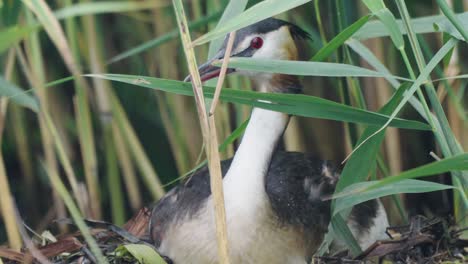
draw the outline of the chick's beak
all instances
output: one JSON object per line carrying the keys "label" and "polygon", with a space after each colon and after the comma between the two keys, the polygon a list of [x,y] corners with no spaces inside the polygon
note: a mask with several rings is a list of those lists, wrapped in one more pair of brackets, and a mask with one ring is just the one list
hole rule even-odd
{"label": "chick's beak", "polygon": [[[220,51],[214,57],[198,67],[198,69],[200,76],[202,82],[215,78],[219,76],[221,71],[221,67],[213,66],[212,63],[217,60],[223,59],[224,55],[224,51]],[[234,69],[228,68],[226,71],[226,75],[235,71]],[[191,81],[191,77],[189,74],[183,81],[187,82]]]}

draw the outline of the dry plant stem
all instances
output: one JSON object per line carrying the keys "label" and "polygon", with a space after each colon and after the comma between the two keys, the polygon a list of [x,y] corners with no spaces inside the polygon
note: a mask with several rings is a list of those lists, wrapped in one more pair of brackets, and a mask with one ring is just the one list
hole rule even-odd
{"label": "dry plant stem", "polygon": [[131,125],[125,112],[118,99],[111,89],[109,92],[110,101],[112,105],[113,115],[117,124],[121,131],[123,136],[126,140],[127,145],[131,152],[134,160],[143,177],[144,182],[145,182],[154,199],[158,200],[160,198],[165,194],[164,190],[158,176],[156,172],[153,168],[150,161],[145,152],[143,147]]}
{"label": "dry plant stem", "polygon": [[[79,86],[86,90],[90,89],[82,76],[81,78],[82,73],[73,56],[64,33],[58,21],[47,4],[44,0],[21,0],[31,11],[35,13],[38,19],[44,26],[44,28],[48,35],[55,45],[64,61],[67,68],[75,77]],[[68,158],[61,142],[55,127],[52,122],[52,120],[46,120],[50,129],[52,127],[55,132],[54,138],[56,141],[56,146],[59,153],[59,157],[62,164],[63,165],[74,194],[78,201],[80,209],[84,212],[84,207],[80,202],[77,181]],[[84,101],[85,112],[88,117],[89,115],[89,105]],[[42,116],[48,116],[47,112]],[[92,132],[88,131],[88,134],[92,135]],[[87,127],[91,127],[88,122]],[[89,121],[91,119],[87,118],[85,119]]]}
{"label": "dry plant stem", "polygon": [[[226,49],[221,68],[219,77],[217,81],[215,93],[211,103],[209,114],[210,116],[213,115],[218,104],[220,94],[225,77],[229,59],[231,54],[236,32],[231,32],[228,41]],[[225,108],[221,107],[218,113],[215,117],[213,122],[219,124],[215,128],[217,132],[217,135],[221,135],[222,138],[226,138],[231,132],[229,128],[229,115]]]}
{"label": "dry plant stem", "polygon": [[[166,94],[160,91],[156,91],[156,95],[164,128],[168,136],[170,145],[176,161],[177,169],[181,173],[191,169],[194,164],[199,148],[202,144],[200,137],[199,125],[196,119],[196,115],[193,110],[194,107],[192,99],[179,95],[172,95]],[[168,10],[159,9],[154,10],[153,22],[155,34],[160,35],[165,33],[173,29],[172,19],[168,19]],[[173,45],[163,45],[155,51],[157,57],[161,60],[173,61],[185,59],[178,56],[173,48],[176,44],[172,41]],[[171,79],[179,79],[180,68],[168,63],[160,63],[158,71],[160,76]],[[162,99],[166,102],[161,103]],[[150,61],[154,61],[153,57]]]}
{"label": "dry plant stem", "polygon": [[98,264],[108,264],[107,259],[103,255],[97,243],[94,239],[89,229],[85,223],[81,214],[78,208],[75,204],[72,197],[63,183],[59,175],[51,171],[47,171],[50,181],[55,190],[59,193],[76,225],[80,231],[89,247],[89,248],[96,258]]}
{"label": "dry plant stem", "polygon": [[[5,224],[5,227],[7,234],[9,244],[12,249],[18,250],[22,247],[22,243],[19,231],[19,227],[17,225],[14,212],[14,207],[10,189],[3,158],[3,154],[0,150],[0,209],[2,212],[3,220]],[[0,136],[0,143],[2,142],[3,134],[3,130],[6,114],[6,106],[9,100],[5,98],[1,98],[0,101],[1,107],[2,107],[0,115],[0,125],[2,128]],[[7,81],[11,78],[14,62],[14,50],[10,50],[8,55],[5,76]]]}
{"label": "dry plant stem", "polygon": [[91,167],[92,162],[90,162],[92,158],[85,154],[89,152],[85,150],[89,149],[83,145],[87,143],[86,136],[86,132],[84,126],[84,122],[78,121],[83,119],[83,112],[79,110],[79,105],[77,95],[73,99],[73,103],[77,122],[76,123],[78,134],[79,142],[83,160],[84,166],[84,172],[90,201],[92,201],[89,205],[90,215],[88,216],[94,219],[102,219],[101,210],[99,194],[97,190],[98,185],[97,176],[94,172],[96,171],[96,167]]}
{"label": "dry plant stem", "polygon": [[[39,263],[44,264],[53,264],[41,253],[43,252],[39,251],[29,236],[23,224],[24,223],[19,213],[16,203],[13,204],[14,208],[14,216],[16,220],[16,222],[19,228],[19,231],[23,239],[25,245],[31,254],[31,256],[35,258]],[[30,263],[33,261],[31,260],[26,259],[25,263]]]}
{"label": "dry plant stem", "polygon": [[292,117],[284,134],[283,139],[285,146],[285,150],[290,151],[303,152],[307,152],[304,138],[301,127],[300,120],[296,117]]}
{"label": "dry plant stem", "polygon": [[219,101],[219,98],[226,74],[226,72],[231,52],[232,52],[233,43],[234,41],[236,32],[230,32],[229,37],[225,53],[220,71],[220,74],[217,83],[215,92],[211,106],[209,113],[210,116],[213,115],[217,105]]}
{"label": "dry plant stem", "polygon": [[[135,154],[135,161],[140,168],[145,179],[152,190],[155,199],[159,199],[164,193],[159,179],[136,136],[132,128],[117,99],[115,97],[114,104],[109,101],[112,86],[109,81],[101,79],[94,78],[93,82],[96,89],[96,93],[97,103],[103,125],[109,136],[114,138],[114,142],[117,143],[113,134],[118,133],[121,135],[127,134],[126,138],[129,142],[128,148]],[[90,64],[92,72],[100,73],[107,71],[105,66],[103,50],[101,46],[102,41],[99,37],[95,26],[96,22],[93,16],[87,16],[83,18],[85,31],[88,40]],[[131,181],[128,177],[136,177],[134,171],[130,158],[124,162],[127,164],[119,164],[124,168],[124,178]],[[132,188],[131,194],[134,205],[141,204],[141,199],[138,194],[137,184],[127,185],[128,188]],[[116,127],[114,117],[120,119],[123,125],[119,132],[120,125]],[[120,136],[121,142],[125,142],[124,137]],[[137,178],[133,178],[134,183]],[[123,148],[127,146],[120,145]]]}
{"label": "dry plant stem", "polygon": [[[94,201],[87,206],[87,216],[96,219],[102,219],[101,204],[99,194],[98,169],[98,164],[94,145],[95,147],[94,133],[93,133],[90,115],[90,110],[88,104],[88,94],[86,89],[90,89],[89,88],[81,86],[82,82],[75,80],[76,101],[74,98],[75,113],[76,117],[76,124],[78,128],[78,136],[80,148],[80,153],[82,158],[86,184],[89,200]],[[75,18],[66,18],[65,26],[70,45],[71,51],[78,64],[81,53],[80,55],[77,24]],[[64,0],[63,5],[68,7],[73,5],[72,0]],[[88,44],[88,50],[94,50],[94,45]],[[87,35],[85,36],[87,40],[92,39]]]}
{"label": "dry plant stem", "polygon": [[[389,166],[391,176],[400,172],[402,168],[402,161],[400,144],[395,144],[395,142],[401,142],[398,130],[394,128],[387,128],[384,140],[385,144],[385,149],[386,159]],[[374,78],[371,82],[375,82],[373,87],[378,87],[381,89],[374,89],[377,96],[376,97],[379,103],[379,107],[384,105],[391,97],[391,91],[389,86],[387,82],[382,78]],[[381,61],[385,61],[385,58],[382,39],[371,39],[370,42],[370,48],[374,53]]]}
{"label": "dry plant stem", "polygon": [[123,179],[125,183],[125,187],[128,193],[129,202],[131,207],[135,212],[142,207],[142,201],[140,193],[138,186],[137,178],[134,166],[131,160],[127,146],[121,132],[114,121],[112,125],[113,133],[113,137],[116,150],[117,157],[119,161],[119,164],[122,170]]}
{"label": "dry plant stem", "polygon": [[437,156],[434,152],[430,151],[432,152],[429,153],[431,157],[433,157],[436,161],[440,161],[441,159],[441,158]]}
{"label": "dry plant stem", "polygon": [[[441,104],[437,99],[437,95],[433,83],[429,82],[425,86],[425,90],[427,94],[433,110],[440,124],[440,130],[438,129],[434,131],[434,135],[441,146],[442,151],[445,157],[449,157],[453,155],[460,154],[464,152],[460,145],[457,141],[448,121],[447,117]],[[411,24],[411,19],[406,4],[403,0],[396,0],[397,6],[402,16],[403,23],[408,33],[408,37],[419,69],[422,73],[427,64],[422,54],[422,51]],[[454,194],[454,214],[456,219],[463,221],[465,225],[467,221],[465,215],[468,200],[466,192],[458,192]],[[468,182],[468,173],[462,171],[460,172],[455,171],[451,173],[452,175],[453,185],[460,188],[465,189]],[[444,9],[443,3],[441,1],[437,1],[450,21],[450,10]],[[457,21],[451,21],[457,29]],[[430,124],[434,128],[434,122],[429,119]],[[444,46],[451,41],[455,42],[452,37]],[[448,144],[445,147],[442,143]],[[459,32],[464,36],[464,32]],[[426,79],[430,80],[430,76]]]}
{"label": "dry plant stem", "polygon": [[4,164],[3,153],[0,152],[0,202],[2,211],[3,219],[5,224],[9,245],[12,249],[19,250],[21,249],[22,244],[20,235],[18,231],[18,227],[13,213],[14,212],[13,203],[9,186],[8,178],[6,174],[6,170]]}
{"label": "dry plant stem", "polygon": [[[80,202],[80,194],[75,174],[72,168],[71,163],[66,154],[65,149],[62,142],[57,129],[54,124],[49,114],[47,109],[43,107],[40,113],[39,118],[45,122],[45,128],[50,134],[51,140],[50,144],[54,144],[51,142],[55,141],[55,146],[59,157],[61,161],[68,179],[72,188],[72,190],[79,204],[81,210],[84,210],[84,206]],[[27,69],[27,63],[19,48],[17,48],[17,54],[21,64],[30,86],[34,88],[35,81],[37,80],[37,76]],[[47,167],[50,169],[55,167]]]}
{"label": "dry plant stem", "polygon": [[[0,113],[1,111],[0,120],[0,146],[1,146],[5,124],[6,113],[8,102],[9,101],[7,97],[1,97],[0,100]],[[11,79],[15,62],[14,49],[10,49],[8,53],[5,72],[5,79],[9,81]]]}
{"label": "dry plant stem", "polygon": [[[28,129],[28,125],[26,117],[25,110],[16,105],[11,109],[12,119],[16,121],[11,124],[13,132],[15,136],[15,143],[17,146],[18,151],[17,156],[19,162],[22,175],[24,175],[25,185],[25,190],[27,190],[29,198],[28,201],[33,202],[37,193],[36,192],[36,186],[34,186],[36,179],[34,175],[33,163],[31,158],[33,154],[31,148],[29,144]],[[39,208],[34,208],[36,209],[31,209],[35,215],[39,212]]]}
{"label": "dry plant stem", "polygon": [[[67,176],[75,196],[79,203],[80,197],[80,193],[78,187],[78,183],[77,183],[75,174],[72,168],[71,163],[66,154],[65,150],[58,134],[58,132],[48,112],[44,111],[41,113],[49,129],[52,136],[56,140],[55,144],[56,150],[61,161],[63,165]],[[82,206],[81,210],[85,209]]]}
{"label": "dry plant stem", "polygon": [[[52,108],[49,98],[49,94],[44,85],[46,81],[45,73],[44,60],[41,50],[41,45],[38,32],[33,32],[25,43],[27,48],[26,49],[27,54],[30,59],[31,70],[27,69],[29,65],[23,55],[22,50],[18,47],[16,48],[21,67],[29,83],[34,83],[37,88],[37,94],[41,107],[45,112]],[[58,162],[54,147],[54,140],[46,125],[44,118],[40,114],[38,117],[42,146],[45,157],[45,163],[49,171],[52,171],[58,174]],[[54,202],[56,217],[61,218],[66,218],[66,209],[57,192],[54,190],[52,194]],[[34,23],[33,14],[28,9],[25,13],[29,25]],[[59,228],[63,232],[67,230],[67,226],[63,224],[59,224]]]}
{"label": "dry plant stem", "polygon": [[[464,120],[460,118],[460,117],[457,113],[456,107],[450,103],[450,97],[448,97],[447,101],[447,116],[452,129],[455,136],[462,145],[463,147],[463,143],[464,125]],[[452,57],[450,59],[449,63],[444,71],[444,77],[452,77],[457,76],[461,72],[460,68],[458,47],[455,47],[453,51]],[[443,86],[448,84],[453,87],[454,92],[457,92],[460,87],[459,85],[454,85],[455,83],[459,84],[458,80],[452,79],[454,80],[447,80],[448,83],[440,82],[437,88],[438,91],[443,91],[445,95],[447,93]],[[442,98],[440,101],[443,102]]]}
{"label": "dry plant stem", "polygon": [[[103,58],[103,52],[100,43],[99,37],[96,31],[96,22],[94,16],[91,15],[83,17],[84,30],[87,37],[88,43],[89,58],[91,71],[95,73],[107,72]],[[112,134],[112,129],[105,127],[112,126],[112,116],[111,105],[110,105],[108,92],[111,88],[110,82],[102,79],[94,78],[92,79],[96,93],[96,100],[99,111],[100,112],[101,122],[105,128],[104,130]],[[89,180],[89,185],[95,184],[94,190],[98,186],[96,168],[94,168],[92,177],[94,178]],[[90,189],[91,199],[99,195],[96,189],[93,194]],[[95,208],[95,210],[100,210],[100,208]],[[86,3],[90,1],[82,1]],[[113,135],[106,135],[109,136]]]}
{"label": "dry plant stem", "polygon": [[230,263],[229,259],[226,217],[224,205],[224,198],[222,182],[222,178],[217,142],[216,130],[214,122],[214,116],[210,117],[210,121],[208,120],[200,76],[198,70],[192,43],[188,30],[188,26],[182,2],[179,0],[173,0],[173,4],[175,11],[188,66],[189,67],[196,104],[202,130],[204,141],[208,148],[206,148],[209,166],[211,189],[213,195],[215,211],[215,215],[218,252],[220,263]]}

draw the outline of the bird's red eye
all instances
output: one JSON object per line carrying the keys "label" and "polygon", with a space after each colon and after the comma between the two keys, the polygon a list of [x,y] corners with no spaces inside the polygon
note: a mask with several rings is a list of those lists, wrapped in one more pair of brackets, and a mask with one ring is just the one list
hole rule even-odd
{"label": "bird's red eye", "polygon": [[256,49],[260,49],[262,47],[263,43],[263,39],[259,37],[256,37],[251,40],[250,47]]}

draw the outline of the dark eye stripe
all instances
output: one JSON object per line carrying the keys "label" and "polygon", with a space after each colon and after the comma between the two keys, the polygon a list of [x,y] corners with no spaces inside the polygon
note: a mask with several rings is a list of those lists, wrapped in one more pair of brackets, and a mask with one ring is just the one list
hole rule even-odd
{"label": "dark eye stripe", "polygon": [[257,50],[249,46],[248,48],[240,52],[233,55],[231,56],[234,57],[251,57],[255,51]]}

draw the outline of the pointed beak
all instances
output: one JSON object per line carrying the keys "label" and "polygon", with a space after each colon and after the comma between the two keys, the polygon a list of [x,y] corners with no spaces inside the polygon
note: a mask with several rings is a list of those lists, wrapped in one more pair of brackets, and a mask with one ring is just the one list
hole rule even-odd
{"label": "pointed beak", "polygon": [[[221,68],[216,66],[213,66],[212,63],[217,60],[222,59],[224,56],[224,51],[219,51],[214,57],[198,67],[198,69],[200,76],[202,82],[218,77],[220,74]],[[226,75],[235,71],[234,69],[228,68],[226,71]],[[183,81],[187,82],[191,81],[191,77],[189,74]]]}

